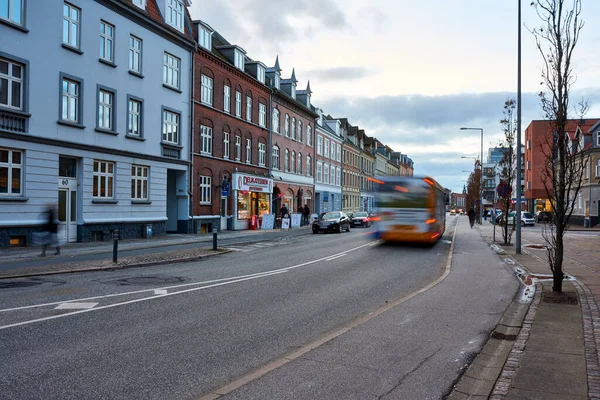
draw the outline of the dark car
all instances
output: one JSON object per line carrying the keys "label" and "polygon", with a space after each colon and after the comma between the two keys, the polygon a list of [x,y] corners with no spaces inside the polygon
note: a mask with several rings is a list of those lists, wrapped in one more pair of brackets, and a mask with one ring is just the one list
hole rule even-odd
{"label": "dark car", "polygon": [[355,212],[349,216],[350,220],[350,223],[352,227],[360,226],[365,227],[367,228],[371,226],[370,214],[366,212],[362,211],[363,212]]}
{"label": "dark car", "polygon": [[553,214],[547,211],[540,211],[537,216],[536,218],[538,223],[541,222],[552,222],[553,220]]}
{"label": "dark car", "polygon": [[321,232],[337,232],[341,233],[343,230],[350,231],[350,218],[344,213],[340,211],[335,212],[330,212],[322,213],[317,220],[314,221],[312,225],[312,230],[314,234]]}

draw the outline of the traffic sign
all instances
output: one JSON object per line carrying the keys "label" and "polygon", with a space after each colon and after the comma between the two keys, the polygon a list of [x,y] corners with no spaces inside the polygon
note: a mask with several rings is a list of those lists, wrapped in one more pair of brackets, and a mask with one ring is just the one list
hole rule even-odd
{"label": "traffic sign", "polygon": [[223,182],[222,185],[222,192],[221,196],[223,197],[227,197],[230,196],[230,183],[228,182]]}

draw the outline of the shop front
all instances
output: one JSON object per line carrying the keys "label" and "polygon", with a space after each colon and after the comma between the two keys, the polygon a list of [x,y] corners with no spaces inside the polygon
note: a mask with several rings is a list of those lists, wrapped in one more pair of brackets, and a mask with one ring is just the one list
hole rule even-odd
{"label": "shop front", "polygon": [[245,230],[250,229],[252,218],[255,217],[259,225],[263,215],[271,213],[271,205],[273,189],[273,181],[271,178],[235,172],[232,176],[233,214],[233,230]]}

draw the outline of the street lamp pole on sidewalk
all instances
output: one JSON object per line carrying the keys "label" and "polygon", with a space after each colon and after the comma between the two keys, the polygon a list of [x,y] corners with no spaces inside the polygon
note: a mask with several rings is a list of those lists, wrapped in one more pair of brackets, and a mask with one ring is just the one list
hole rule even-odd
{"label": "street lamp pole on sidewalk", "polygon": [[481,138],[480,147],[481,145],[480,154],[480,197],[480,224],[482,224],[483,218],[483,138],[484,132],[483,128],[479,128],[461,127],[460,130],[479,130],[481,134]]}
{"label": "street lamp pole on sidewalk", "polygon": [[521,226],[520,222],[521,216],[521,201],[522,197],[521,182],[521,112],[521,0],[518,0],[518,62],[517,93],[517,154],[516,187],[517,185],[516,196],[517,200],[516,205],[515,223],[516,227],[515,249],[517,254],[521,254]]}

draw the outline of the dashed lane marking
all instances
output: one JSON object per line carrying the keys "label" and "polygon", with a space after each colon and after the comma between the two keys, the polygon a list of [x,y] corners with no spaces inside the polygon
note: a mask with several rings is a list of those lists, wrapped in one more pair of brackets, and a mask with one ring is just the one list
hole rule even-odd
{"label": "dashed lane marking", "polygon": [[63,303],[54,308],[58,310],[61,309],[71,310],[86,309],[91,309],[95,307],[98,303],[96,302],[66,302],[68,303]]}

